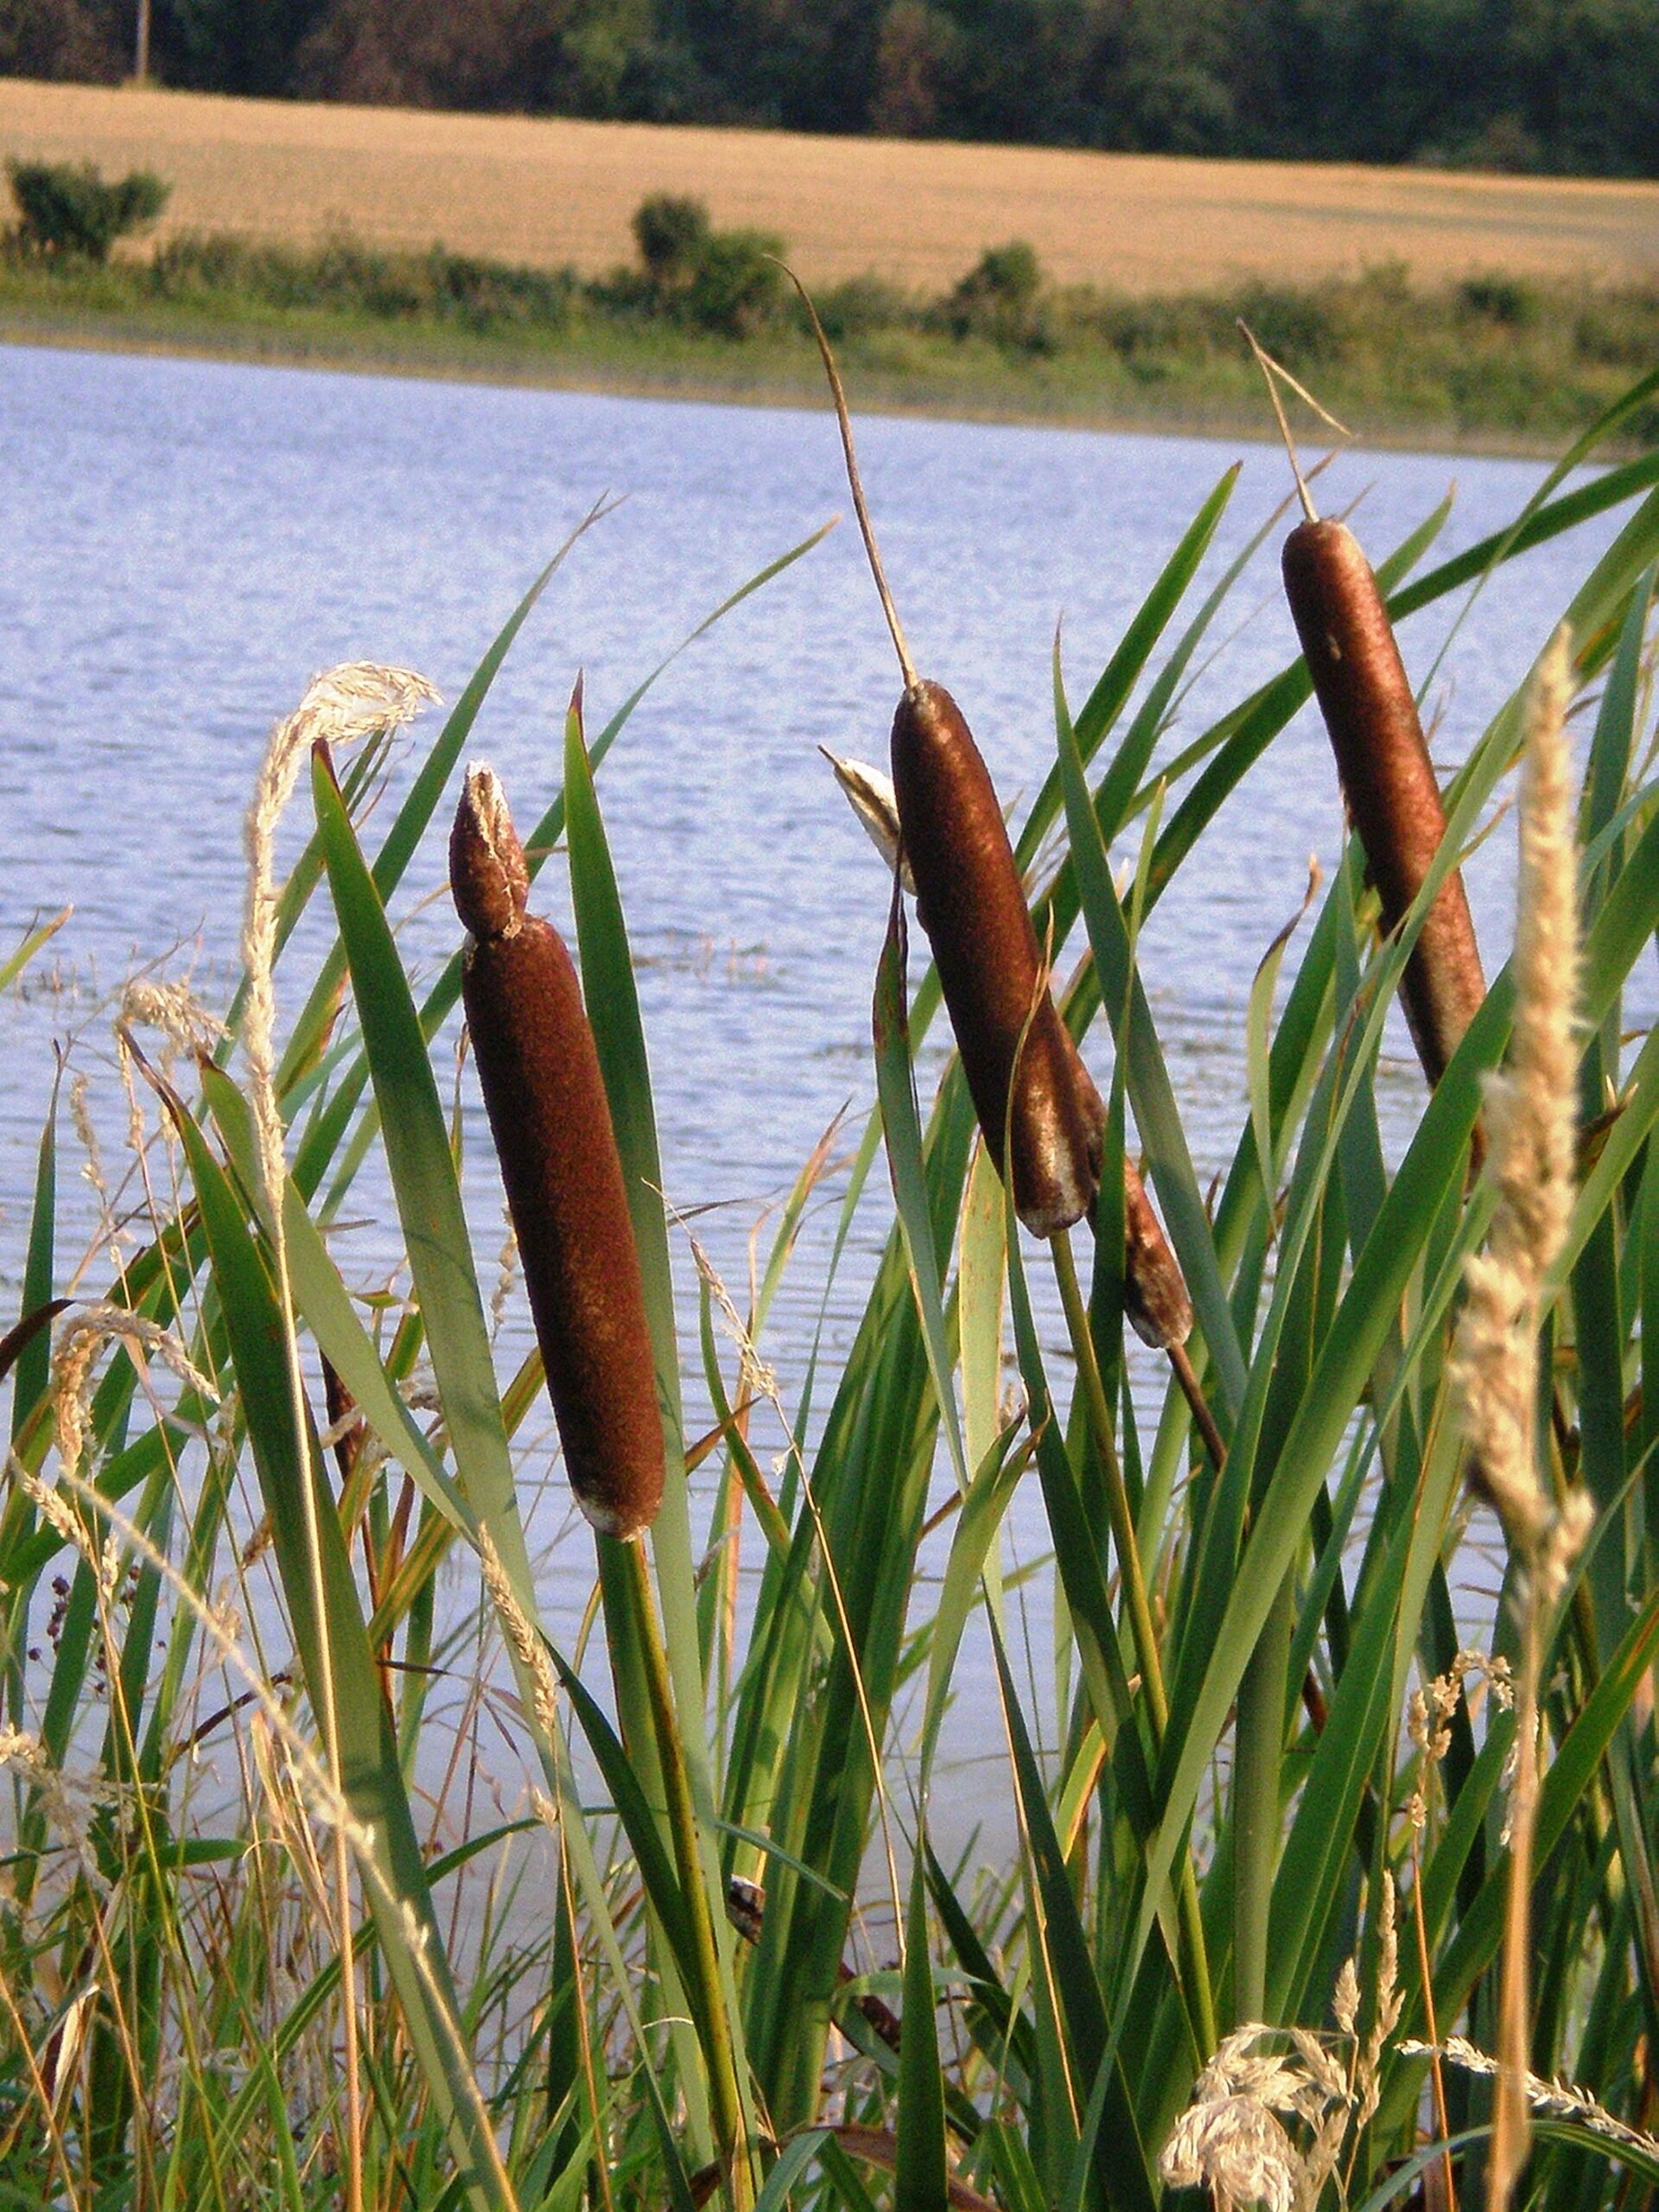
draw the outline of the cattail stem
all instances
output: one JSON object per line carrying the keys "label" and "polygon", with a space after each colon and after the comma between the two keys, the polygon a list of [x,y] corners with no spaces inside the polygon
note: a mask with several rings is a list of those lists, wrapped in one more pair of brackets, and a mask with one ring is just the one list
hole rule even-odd
{"label": "cattail stem", "polygon": [[1055,1273],[1076,1362],[1090,1437],[1102,1464],[1115,1542],[1131,1620],[1131,1628],[1157,1741],[1160,1743],[1166,1726],[1168,1707],[1160,1656],[1128,1497],[1115,1444],[1111,1419],[1068,1232],[1060,1231],[1050,1239]]}
{"label": "cattail stem", "polygon": [[[1126,1486],[1115,1445],[1111,1417],[1068,1233],[1062,1230],[1049,1240],[1090,1433],[1103,1467],[1122,1581],[1129,1609],[1132,1634],[1151,1718],[1154,1747],[1160,1747],[1167,1725],[1168,1707],[1160,1653]],[[1178,1891],[1183,1975],[1192,2026],[1201,2059],[1215,2050],[1218,2037],[1196,1883],[1189,1854],[1184,1856]]]}
{"label": "cattail stem", "polygon": [[640,1649],[655,1725],[672,1848],[690,1925],[698,1981],[699,2031],[709,2068],[715,2125],[733,2212],[747,2212],[755,2201],[755,2178],[724,1996],[696,1814],[674,1702],[666,1654],[644,1544],[637,1541],[621,1546],[632,1592]]}
{"label": "cattail stem", "polygon": [[780,264],[794,285],[806,309],[830,387],[855,514],[880,603],[892,637],[906,690],[916,686],[917,674],[883,568],[863,493],[845,394],[833,353],[811,298],[802,281],[786,264]]}
{"label": "cattail stem", "polygon": [[1173,1372],[1188,1405],[1192,1416],[1217,1473],[1221,1471],[1226,1454],[1226,1446],[1184,1344],[1172,1342],[1165,1347]]}

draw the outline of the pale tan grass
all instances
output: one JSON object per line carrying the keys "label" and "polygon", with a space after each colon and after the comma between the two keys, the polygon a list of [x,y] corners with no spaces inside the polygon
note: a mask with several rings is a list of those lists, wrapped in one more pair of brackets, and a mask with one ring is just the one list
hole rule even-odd
{"label": "pale tan grass", "polygon": [[1563,628],[1540,663],[1529,699],[1519,811],[1520,860],[1514,964],[1515,1012],[1509,1063],[1489,1084],[1487,1178],[1498,1192],[1485,1249],[1465,1262],[1468,1291],[1450,1362],[1451,1379],[1470,1449],[1470,1478],[1498,1512],[1516,1568],[1522,1642],[1516,1685],[1517,1766],[1510,1812],[1507,1909],[1499,2001],[1499,2066],[1487,2177],[1487,2212],[1506,2212],[1529,2146],[1527,2062],[1530,2029],[1529,1914],[1532,1840],[1537,1802],[1541,1668],[1545,1624],[1588,1533],[1593,1510],[1582,1490],[1569,1490],[1559,1502],[1540,1469],[1535,1424],[1542,1285],[1564,1242],[1575,1191],[1578,925],[1567,715],[1573,688],[1570,636]]}
{"label": "pale tan grass", "polygon": [[[1609,2112],[1586,2089],[1557,2080],[1546,2081],[1527,2070],[1522,2075],[1522,2085],[1529,2107],[1544,2117],[1569,2120],[1611,2142],[1641,2152],[1649,2157],[1659,2156],[1659,2139],[1631,2127]],[[1408,2038],[1399,2046],[1404,2056],[1437,2055],[1470,2073],[1492,2079],[1500,2073],[1499,2063],[1463,2037],[1452,2036],[1438,2047]]]}
{"label": "pale tan grass", "polygon": [[159,235],[194,228],[301,245],[343,228],[384,247],[450,250],[594,273],[633,257],[628,219],[649,192],[693,193],[706,199],[716,224],[759,226],[783,233],[800,274],[817,284],[869,270],[934,294],[961,275],[987,245],[1027,237],[1055,277],[1147,293],[1218,286],[1249,275],[1306,282],[1397,259],[1422,283],[1498,268],[1519,275],[1627,276],[1659,269],[1659,183],[1501,177],[1340,165],[1247,162],[357,108],[0,80],[0,149],[22,156],[153,167],[175,187]]}
{"label": "pale tan grass", "polygon": [[157,1357],[188,1388],[209,1402],[217,1403],[219,1395],[212,1381],[194,1366],[179,1339],[149,1319],[109,1303],[94,1303],[75,1314],[60,1332],[53,1363],[53,1397],[56,1441],[60,1461],[67,1470],[78,1467],[84,1440],[94,1363],[99,1351],[111,1341],[124,1341],[137,1360],[147,1351]]}
{"label": "pale tan grass", "polygon": [[[243,1646],[240,1624],[228,1610],[209,1602],[123,1510],[83,1476],[67,1469],[63,1484],[85,1510],[88,1507],[110,1524],[111,1534],[154,1571],[178,1602],[189,1609],[220,1668],[238,1679],[280,1751],[282,1769],[309,1820],[353,1855],[365,1885],[382,1909],[397,1916],[413,1967],[434,2001],[430,2017],[448,2040],[476,2124],[476,2139],[492,2159],[499,2193],[509,2205],[515,2200],[497,2151],[491,2118],[478,2085],[474,2060],[435,1964],[429,1931],[419,1923],[409,1902],[395,1896],[381,1873],[374,1835],[357,1818],[334,1774],[300,1731],[275,1683]],[[32,1765],[38,1755],[34,1737],[11,1730],[0,1741],[7,1758]],[[119,1986],[120,1977],[105,1945],[101,1955],[111,1988]],[[340,1962],[344,1972],[352,1963],[349,1948]],[[82,1530],[79,1541],[84,1553],[90,1541]],[[93,1923],[102,1938],[101,1919]]]}
{"label": "pale tan grass", "polygon": [[[402,726],[437,695],[425,679],[408,671],[371,664],[347,664],[315,677],[296,711],[274,728],[260,764],[245,824],[248,875],[242,944],[247,980],[242,1035],[276,1273],[317,1635],[317,1681],[308,1686],[324,1738],[328,1771],[335,1796],[344,1797],[329,1612],[324,1589],[316,1502],[311,1480],[308,1416],[288,1265],[283,1211],[286,1190],[285,1136],[276,1089],[276,1001],[272,971],[276,954],[281,894],[276,871],[276,833],[308,752],[317,741],[339,747]],[[361,2093],[348,1848],[343,1827],[335,1828],[334,1851],[347,2125],[346,2171],[347,2212],[363,2212]]]}

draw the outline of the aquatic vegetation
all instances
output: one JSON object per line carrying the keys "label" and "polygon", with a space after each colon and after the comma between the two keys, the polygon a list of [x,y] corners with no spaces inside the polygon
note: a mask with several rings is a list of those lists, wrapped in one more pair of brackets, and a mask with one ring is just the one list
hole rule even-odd
{"label": "aquatic vegetation", "polygon": [[[408,671],[334,671],[277,726],[251,810],[245,976],[224,1006],[148,977],[113,1007],[137,1215],[92,1161],[106,1212],[90,1254],[64,1249],[56,1199],[93,1128],[82,1091],[53,1107],[0,1363],[13,1393],[0,1536],[0,2164],[8,2204],[260,2206],[1084,2207],[1389,2205],[1423,2187],[1548,2209],[1648,2202],[1659,2182],[1653,2050],[1659,1390],[1644,1339],[1659,1324],[1659,1052],[1639,968],[1659,926],[1652,612],[1659,554],[1659,449],[1583,472],[1653,404],[1656,376],[1597,423],[1503,532],[1434,565],[1442,508],[1352,584],[1415,673],[1412,615],[1599,517],[1613,532],[1452,778],[1399,885],[1365,819],[1296,932],[1264,913],[1236,1148],[1215,1190],[1201,1190],[1138,955],[1177,876],[1203,876],[1209,828],[1314,690],[1300,658],[1199,730],[1174,725],[1185,673],[1221,639],[1245,563],[1211,574],[1234,469],[1185,524],[1094,685],[1075,702],[1056,651],[1052,773],[994,855],[1008,932],[944,973],[956,888],[917,813],[907,731],[894,774],[837,765],[887,862],[849,889],[890,916],[870,999],[876,1103],[843,1159],[827,1135],[735,1294],[664,1199],[649,1053],[605,820],[631,804],[621,741],[652,677],[589,736],[578,697],[523,842],[468,745],[502,658],[582,533],[550,564],[394,785],[387,734],[431,701]],[[1393,1160],[1378,1133],[1377,1058],[1454,874],[1524,758],[1517,949],[1444,1026],[1414,1127]],[[809,1352],[798,1399],[779,1382],[778,1300],[808,1206],[824,1196],[886,1236],[851,1342]],[[1080,1208],[1035,1218],[1000,1142],[1040,1008],[1063,1037],[1047,1079],[1090,1086]],[[592,1600],[574,1623],[544,1602],[526,1528],[556,1450],[539,1414],[544,1375],[588,1525],[571,1518]],[[452,957],[417,977],[396,928],[455,810]],[[341,1273],[339,1232],[374,1173],[397,1210],[404,1268],[367,1290]],[[1185,1312],[1137,1342],[1134,1196],[1142,1168]],[[518,1236],[508,1265],[461,1205],[461,1160],[491,1129]],[[971,1638],[995,1681],[968,1782],[940,1751]],[[1016,1007],[988,1088],[976,1064],[983,964],[1014,947]],[[944,1810],[961,1792],[1008,1811],[992,1865],[944,1848]],[[531,919],[543,868],[568,880],[575,957]],[[541,1345],[505,1375],[492,1319],[529,1298]],[[1046,1556],[1015,1558],[1005,1529],[1014,1498],[1040,1501]],[[309,798],[307,839],[282,877],[276,821]],[[900,718],[951,715],[906,664]],[[1034,1302],[1052,1263],[1067,1330],[1057,1349]],[[1052,1674],[1013,1653],[1052,1613]],[[314,957],[293,925],[310,905],[328,922]],[[960,1050],[923,1052],[943,1007]],[[922,910],[907,958],[906,856]]]}

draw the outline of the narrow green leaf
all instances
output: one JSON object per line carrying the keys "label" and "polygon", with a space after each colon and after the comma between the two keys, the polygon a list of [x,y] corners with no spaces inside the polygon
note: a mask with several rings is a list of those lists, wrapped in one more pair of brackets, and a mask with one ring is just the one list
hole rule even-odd
{"label": "narrow green leaf", "polygon": [[[388,1376],[379,1356],[355,1311],[322,1239],[290,1178],[283,1192],[283,1225],[294,1302],[380,1445],[412,1478],[451,1525],[472,1536],[476,1532],[474,1516]],[[263,1217],[265,1209],[250,1106],[226,1073],[209,1061],[201,1065],[204,1099],[245,1192]]]}
{"label": "narrow green leaf", "polygon": [[643,1883],[675,1955],[677,1966],[688,1987],[696,1986],[695,1954],[684,1900],[655,1815],[645,1797],[626,1751],[596,1701],[560,1653],[549,1645],[550,1654],[592,1751],[637,1861]]}
{"label": "narrow green leaf", "polygon": [[1061,776],[1078,892],[1099,976],[1103,1001],[1128,1064],[1128,1089],[1169,1232],[1227,1408],[1236,1413],[1243,1393],[1244,1365],[1219,1268],[1211,1226],[1146,995],[1141,982],[1073,735],[1062,716],[1058,743]]}
{"label": "narrow green leaf", "polygon": [[930,1952],[923,1850],[918,1847],[913,1859],[906,1935],[903,2029],[899,2063],[897,2145],[894,2202],[897,2212],[938,2212],[946,2197],[945,2113]]}
{"label": "narrow green leaf", "polygon": [[27,932],[14,952],[0,963],[0,993],[13,983],[42,948],[70,918],[74,909],[67,906],[54,918]]}
{"label": "narrow green leaf", "polygon": [[[52,1303],[55,1230],[56,1127],[60,1072],[55,1077],[39,1148],[21,1305],[21,1329],[37,1315],[60,1309]],[[33,1328],[17,1346],[10,1434],[15,1447],[29,1416],[47,1392],[50,1363],[50,1340],[43,1327]]]}
{"label": "narrow green leaf", "polygon": [[940,1269],[934,1244],[910,1046],[906,979],[906,936],[902,896],[895,884],[886,937],[878,965],[872,1018],[878,1093],[896,1207],[905,1246],[912,1288],[920,1318],[931,1377],[957,1485],[965,1492],[971,1480],[958,1415],[940,1294]]}
{"label": "narrow green leaf", "polygon": [[1104,2003],[1014,1684],[1001,1634],[993,1620],[989,1625],[1022,1818],[1046,1925],[1046,1941],[1064,2012],[1069,2068],[1073,2081],[1088,2082],[1092,2092],[1103,2069],[1109,2069],[1102,2121],[1090,2150],[1106,2203],[1116,2212],[1152,2212],[1155,2193],[1119,2054],[1109,2034]]}

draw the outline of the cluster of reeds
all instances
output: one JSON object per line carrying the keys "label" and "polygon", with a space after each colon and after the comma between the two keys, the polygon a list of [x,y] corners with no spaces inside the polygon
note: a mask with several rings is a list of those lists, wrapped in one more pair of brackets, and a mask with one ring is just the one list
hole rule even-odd
{"label": "cluster of reeds", "polygon": [[[561,783],[521,841],[496,778],[462,763],[479,706],[550,571],[526,595],[419,763],[372,858],[362,831],[419,682],[389,670],[338,671],[277,731],[253,814],[246,985],[225,1008],[147,983],[117,1009],[133,1206],[108,1155],[90,1253],[62,1247],[58,1110],[44,1133],[15,1325],[0,1340],[13,1408],[0,1541],[0,2190],[13,2206],[957,2207],[1143,2212],[1197,2188],[1216,2206],[1641,2205],[1659,2190],[1653,2037],[1659,1393],[1644,1337],[1659,1325],[1659,1043],[1630,983],[1659,924],[1650,616],[1659,549],[1659,453],[1567,483],[1592,441],[1499,536],[1428,566],[1444,509],[1370,569],[1341,524],[1299,522],[1284,566],[1306,654],[1201,732],[1171,734],[1184,680],[1274,518],[1206,594],[1195,592],[1236,480],[1221,477],[1077,710],[1056,668],[1056,766],[1012,837],[961,708],[901,658],[891,775],[841,764],[887,854],[890,925],[874,989],[876,1103],[848,1162],[809,1161],[740,1305],[696,1242],[677,1281],[627,935],[594,779],[649,682],[591,740],[572,701]],[[1316,690],[1355,835],[1300,937],[1273,940],[1252,998],[1237,1146],[1213,1193],[1200,1189],[1137,949],[1220,809]],[[1440,791],[1394,626],[1595,516],[1612,518],[1535,696],[1527,676]],[[852,1347],[793,1404],[772,1365],[772,1308],[810,1195],[837,1173],[844,1237],[886,1154],[891,1226]],[[969,1630],[990,1650],[1007,1852],[987,1868],[937,1846],[955,1777],[939,1748]],[[1485,988],[1457,870],[1526,751],[1520,942]],[[457,1159],[486,1133],[506,1192],[537,1351],[504,1378]],[[555,1445],[583,1513],[559,1556],[595,1593],[579,1636],[561,1641],[541,1600],[524,1515]],[[417,992],[391,923],[442,808],[463,949]],[[397,1284],[353,1287],[334,1239],[372,1154],[383,1159],[408,1262]],[[1396,999],[1423,1055],[1423,1110],[1396,1160],[1380,1140],[1376,1067]],[[283,885],[272,880],[273,825],[309,754],[315,834]],[[434,1069],[461,1004],[485,1116],[450,1113]],[[290,984],[294,923],[317,896],[337,935],[302,989]],[[1020,1610],[1033,1572],[1056,1592],[1053,1670],[1033,1664]],[[1050,1555],[1012,1573],[1007,1518],[1018,1494],[1039,1498]],[[943,1006],[957,1045],[924,1118],[915,1054]],[[535,909],[549,854],[569,877],[575,958]],[[708,1417],[688,1423],[680,1338],[694,1301]],[[1069,1350],[1046,1343],[1031,1271],[1052,1264]],[[1560,730],[1585,723],[1576,823]],[[931,963],[906,956],[910,890]],[[1111,852],[1140,843],[1122,896]]]}

